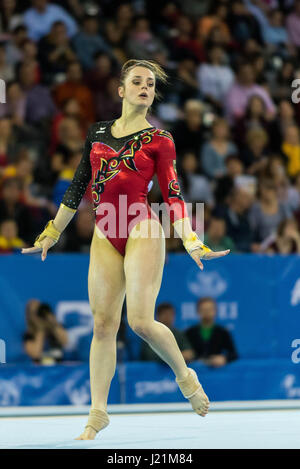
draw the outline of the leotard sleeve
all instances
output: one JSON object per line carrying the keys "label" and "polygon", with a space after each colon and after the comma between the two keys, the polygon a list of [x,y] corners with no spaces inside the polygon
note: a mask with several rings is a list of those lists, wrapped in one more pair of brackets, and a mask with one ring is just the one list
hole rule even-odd
{"label": "leotard sleeve", "polygon": [[174,141],[172,135],[168,132],[163,130],[158,132],[157,136],[158,140],[158,145],[156,153],[156,172],[158,180],[164,201],[164,202],[168,204],[168,212],[172,223],[180,219],[188,217],[188,214],[185,202],[181,193],[176,170],[176,153]]}
{"label": "leotard sleeve", "polygon": [[77,168],[73,178],[69,186],[64,195],[61,203],[73,211],[76,211],[87,188],[92,176],[92,172],[90,160],[90,153],[92,144],[91,137],[91,133],[92,125],[88,131],[86,139],[82,157],[80,162]]}

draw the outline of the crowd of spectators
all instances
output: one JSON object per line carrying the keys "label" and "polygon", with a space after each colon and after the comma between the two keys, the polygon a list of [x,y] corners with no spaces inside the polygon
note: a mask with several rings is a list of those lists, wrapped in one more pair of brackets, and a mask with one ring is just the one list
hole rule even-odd
{"label": "crowd of spectators", "polygon": [[[123,63],[129,58],[154,60],[164,67],[169,77],[168,84],[158,86],[163,99],[154,103],[148,118],[152,125],[170,130],[176,143],[178,173],[183,194],[186,202],[205,202],[205,240],[216,249],[230,249],[234,252],[300,253],[300,247],[300,107],[292,81],[300,77],[300,0],[210,0],[160,1],[158,5],[150,0],[117,1],[109,0],[94,1],[1,0],[0,27],[0,78],[6,82],[6,102],[0,104],[0,253],[16,252],[23,246],[31,245],[48,220],[54,217],[64,192],[72,179],[80,158],[88,126],[95,121],[116,119],[121,113],[121,101],[117,93],[119,73]],[[79,210],[54,250],[88,252],[93,230],[93,213],[89,187]],[[148,201],[161,202],[161,193],[155,180]],[[182,250],[182,243],[177,239],[167,239],[168,251]]]}

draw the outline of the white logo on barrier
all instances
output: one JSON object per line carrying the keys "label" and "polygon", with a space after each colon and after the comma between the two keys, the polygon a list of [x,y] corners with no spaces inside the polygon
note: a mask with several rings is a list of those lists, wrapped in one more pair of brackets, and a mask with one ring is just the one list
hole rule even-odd
{"label": "white logo on barrier", "polygon": [[135,387],[135,392],[137,397],[143,397],[147,394],[162,394],[168,392],[168,393],[172,392],[176,392],[178,388],[177,383],[173,380],[169,380],[165,379],[161,381],[148,381],[136,382]]}
{"label": "white logo on barrier", "polygon": [[[217,317],[222,320],[230,320],[235,321],[238,317],[238,302],[218,302],[217,307],[218,309],[217,313]],[[196,302],[183,302],[181,305],[181,321],[194,320],[198,320],[199,318],[197,314],[196,306]],[[231,330],[234,327],[230,326]]]}
{"label": "white logo on barrier", "polygon": [[281,384],[281,386],[285,389],[287,398],[299,398],[300,396],[300,387],[294,387],[295,381],[296,381],[296,377],[294,375],[290,374],[288,375],[286,375]]}
{"label": "white logo on barrier", "polygon": [[296,282],[292,290],[291,295],[291,305],[294,306],[298,305],[300,302],[300,277]]}
{"label": "white logo on barrier", "polygon": [[89,403],[90,401],[90,382],[91,381],[87,380],[79,387],[78,386],[78,382],[76,381],[67,381],[65,387],[65,391],[72,405],[85,405]]}
{"label": "white logo on barrier", "polygon": [[20,397],[20,390],[18,386],[14,382],[2,379],[0,381],[0,406],[14,406],[19,405]]}
{"label": "white logo on barrier", "polygon": [[6,363],[6,345],[4,340],[0,339],[0,363]]}
{"label": "white logo on barrier", "polygon": [[[300,339],[294,339],[291,345],[291,347],[295,348],[297,349],[295,350],[294,350],[291,356],[292,362],[296,364],[298,364],[300,361],[300,355],[299,357],[300,351]],[[299,347],[297,348],[295,347]]]}
{"label": "white logo on barrier", "polygon": [[198,319],[197,311],[196,310],[196,306],[195,302],[185,302],[181,304],[181,318],[183,321],[190,320]]}
{"label": "white logo on barrier", "polygon": [[187,285],[189,290],[197,297],[206,296],[218,297],[226,291],[228,287],[227,283],[216,270],[212,272],[198,272],[195,279],[188,281]]}
{"label": "white logo on barrier", "polygon": [[218,318],[222,320],[236,320],[238,317],[238,303],[236,302],[219,302],[218,305]]}
{"label": "white logo on barrier", "polygon": [[6,85],[4,80],[2,79],[0,79],[0,103],[6,103]]}
{"label": "white logo on barrier", "polygon": [[58,321],[62,324],[64,324],[67,315],[75,312],[80,315],[80,320],[82,324],[71,327],[67,329],[68,335],[68,342],[65,348],[67,351],[71,351],[76,350],[80,338],[90,334],[93,329],[93,318],[91,310],[88,301],[62,301],[57,304],[56,311],[56,317]]}

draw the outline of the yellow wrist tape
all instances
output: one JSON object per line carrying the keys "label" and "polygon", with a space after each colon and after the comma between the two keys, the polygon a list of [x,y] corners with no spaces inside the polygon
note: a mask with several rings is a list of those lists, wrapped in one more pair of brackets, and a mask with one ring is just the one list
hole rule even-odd
{"label": "yellow wrist tape", "polygon": [[209,252],[211,252],[211,249],[202,242],[198,237],[197,233],[193,232],[192,231],[183,244],[185,248],[189,254],[196,250],[200,250],[200,258],[205,258],[205,255]]}
{"label": "yellow wrist tape", "polygon": [[42,233],[38,236],[37,237],[34,243],[34,246],[41,248],[42,247],[40,243],[47,237],[48,237],[55,241],[55,243],[58,241],[61,233],[54,227],[53,220],[50,220],[45,227]]}

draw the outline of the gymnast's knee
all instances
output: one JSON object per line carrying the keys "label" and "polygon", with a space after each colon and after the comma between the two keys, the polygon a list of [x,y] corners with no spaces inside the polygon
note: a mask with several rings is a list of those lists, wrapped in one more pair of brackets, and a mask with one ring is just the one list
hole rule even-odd
{"label": "gymnast's knee", "polygon": [[151,337],[152,331],[152,327],[154,323],[154,319],[153,321],[147,321],[143,318],[144,319],[140,319],[128,320],[129,325],[134,332],[139,336],[144,339]]}
{"label": "gymnast's knee", "polygon": [[118,330],[119,326],[119,322],[114,321],[110,319],[104,318],[96,314],[95,313],[94,318],[93,336],[95,340],[112,339],[116,337]]}

